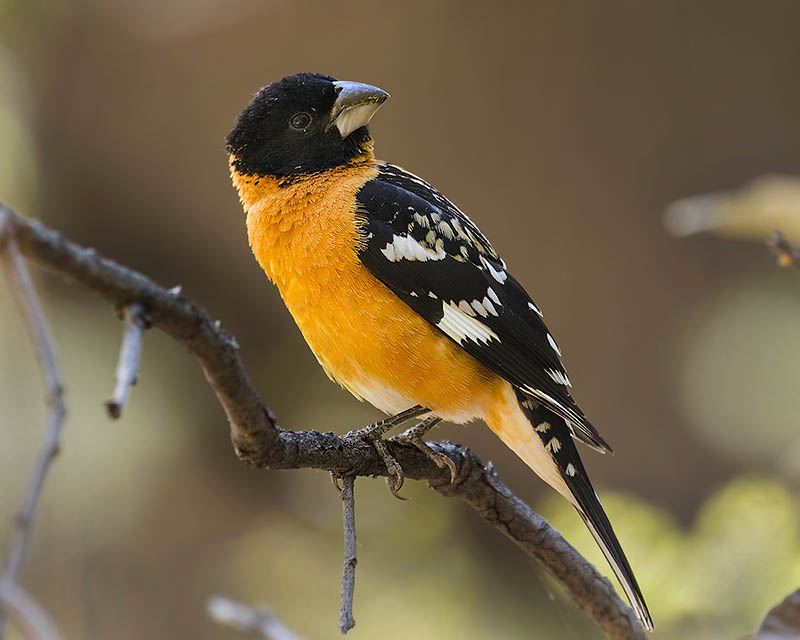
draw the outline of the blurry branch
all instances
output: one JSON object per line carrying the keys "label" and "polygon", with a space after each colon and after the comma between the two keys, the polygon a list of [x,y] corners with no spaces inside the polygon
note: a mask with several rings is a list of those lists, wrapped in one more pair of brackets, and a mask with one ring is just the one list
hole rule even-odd
{"label": "blurry branch", "polygon": [[19,586],[6,580],[0,580],[0,612],[13,621],[21,631],[24,636],[30,640],[60,640],[61,637],[47,614],[39,604],[25,591]]}
{"label": "blurry branch", "polygon": [[355,476],[349,475],[342,479],[341,497],[343,504],[344,552],[344,561],[341,590],[341,604],[339,618],[339,626],[342,634],[345,634],[356,625],[353,615],[353,604],[355,581],[355,571],[357,563],[357,546],[355,520],[355,507],[354,488]]}
{"label": "blurry branch", "polygon": [[143,333],[147,326],[141,304],[135,303],[126,307],[123,314],[124,326],[118,366],[115,373],[116,383],[112,398],[105,403],[109,416],[113,419],[119,418],[132,386],[136,383],[138,376],[142,349]]}
{"label": "blurry branch", "polygon": [[788,596],[768,613],[761,625],[756,635],[751,640],[797,640],[800,636],[800,589]]}
{"label": "blurry branch", "polygon": [[775,231],[767,241],[767,245],[777,257],[779,266],[784,267],[794,266],[800,272],[800,251],[794,248],[780,231]]}
{"label": "blurry branch", "polygon": [[279,620],[266,611],[258,610],[220,596],[216,596],[209,599],[207,609],[209,616],[218,623],[234,630],[252,635],[257,635],[267,640],[303,640],[300,636],[296,635]]}
{"label": "blurry branch", "polygon": [[763,242],[766,237],[766,243],[776,256],[780,267],[793,266],[800,274],[800,250],[794,248],[793,244],[800,243],[800,178],[792,176],[765,175],[736,190],[699,195],[674,202],[667,207],[664,216],[664,224],[668,231],[677,236],[686,236],[702,232]]}
{"label": "blurry branch", "polygon": [[[45,386],[45,401],[50,410],[44,439],[28,485],[23,504],[16,518],[16,530],[12,542],[8,565],[2,577],[7,597],[18,596],[21,602],[25,600],[24,595],[15,591],[27,547],[30,541],[33,517],[50,463],[58,452],[65,411],[61,379],[56,363],[54,348],[41,306],[25,262],[20,255],[15,236],[15,228],[10,217],[4,215],[0,220],[0,258],[11,293],[19,309],[30,337]],[[34,607],[22,607],[18,612],[21,616],[27,611],[34,611]],[[0,616],[0,636],[3,635],[4,620]]]}
{"label": "blurry branch", "polygon": [[708,232],[722,236],[761,241],[776,229],[781,229],[793,244],[800,243],[800,178],[794,176],[764,175],[735,190],[699,195],[677,201],[669,205],[664,215],[664,223],[668,231],[677,236],[685,236],[703,232]]}
{"label": "blurry branch", "polygon": [[[237,342],[202,310],[175,292],[167,291],[143,275],[76,244],[34,220],[22,218],[0,206],[0,225],[9,227],[25,255],[53,273],[82,284],[118,308],[140,303],[150,323],[175,339],[197,359],[228,418],[233,446],[240,459],[253,467],[276,469],[317,468],[341,476],[386,476],[388,470],[372,446],[359,439],[340,437],[330,432],[283,430],[272,413],[262,402],[237,355]],[[452,483],[450,470],[440,468],[426,455],[411,445],[391,444],[392,452],[408,478],[428,481],[429,486],[445,496],[461,498],[471,505],[484,520],[499,530],[531,556],[537,559],[564,587],[571,598],[613,639],[643,639],[647,637],[634,615],[603,576],[539,516],[509,490],[474,452],[450,443],[431,443],[431,447],[452,459],[458,471]]]}

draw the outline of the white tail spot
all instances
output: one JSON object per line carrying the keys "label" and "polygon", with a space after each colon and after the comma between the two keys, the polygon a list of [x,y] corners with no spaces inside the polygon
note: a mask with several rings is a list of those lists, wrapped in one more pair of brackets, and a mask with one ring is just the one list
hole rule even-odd
{"label": "white tail spot", "polygon": [[552,453],[556,453],[560,450],[561,446],[560,442],[556,437],[552,437],[546,445],[546,449],[547,449]]}

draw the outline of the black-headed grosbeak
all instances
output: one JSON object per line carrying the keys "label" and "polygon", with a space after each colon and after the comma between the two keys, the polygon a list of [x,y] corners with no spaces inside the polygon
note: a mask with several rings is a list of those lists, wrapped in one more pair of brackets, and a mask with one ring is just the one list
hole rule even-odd
{"label": "black-headed grosbeak", "polygon": [[232,180],[247,215],[248,238],[254,255],[279,292],[325,372],[357,397],[401,418],[425,414],[459,424],[480,418],[535,472],[573,504],[602,549],[644,627],[652,628],[652,621],[634,575],[584,469],[572,438],[604,453],[611,450],[574,401],[558,345],[542,320],[541,312],[482,233],[467,216],[426,181],[398,167],[376,160],[367,124],[389,94],[376,87],[303,72],[261,88],[241,113],[227,140]]}

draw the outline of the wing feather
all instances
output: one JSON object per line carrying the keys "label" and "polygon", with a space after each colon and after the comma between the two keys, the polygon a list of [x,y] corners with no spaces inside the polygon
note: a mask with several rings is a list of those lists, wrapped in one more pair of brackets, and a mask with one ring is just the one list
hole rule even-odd
{"label": "wing feather", "polygon": [[570,383],[560,359],[560,350],[544,323],[540,311],[520,284],[507,272],[505,264],[486,238],[465,214],[425,181],[393,165],[382,165],[376,178],[366,183],[357,196],[357,216],[362,226],[364,240],[358,255],[366,268],[427,321],[486,366],[565,419],[577,438],[601,452],[611,450],[587,419],[570,395]]}

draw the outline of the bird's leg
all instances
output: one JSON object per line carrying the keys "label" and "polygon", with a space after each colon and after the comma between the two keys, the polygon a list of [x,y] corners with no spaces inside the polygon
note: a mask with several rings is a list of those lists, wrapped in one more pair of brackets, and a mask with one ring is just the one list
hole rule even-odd
{"label": "bird's leg", "polygon": [[429,458],[440,468],[444,468],[445,466],[449,469],[451,478],[449,482],[454,483],[457,475],[457,469],[453,460],[449,457],[432,449],[428,444],[423,441],[423,436],[432,428],[441,422],[441,418],[435,416],[431,416],[402,433],[391,438],[389,442],[405,444],[409,444],[415,447]]}
{"label": "bird's leg", "polygon": [[347,438],[357,438],[372,441],[383,436],[388,431],[394,427],[425,414],[430,412],[428,409],[420,405],[416,405],[395,415],[383,419],[372,424],[359,429],[348,432],[344,437]]}
{"label": "bird's leg", "polygon": [[409,409],[360,429],[348,432],[344,437],[360,439],[371,443],[385,464],[388,473],[387,484],[393,495],[400,499],[404,499],[398,493],[404,482],[404,476],[402,468],[389,450],[382,436],[391,428],[430,412],[428,409],[419,405],[415,405]]}

